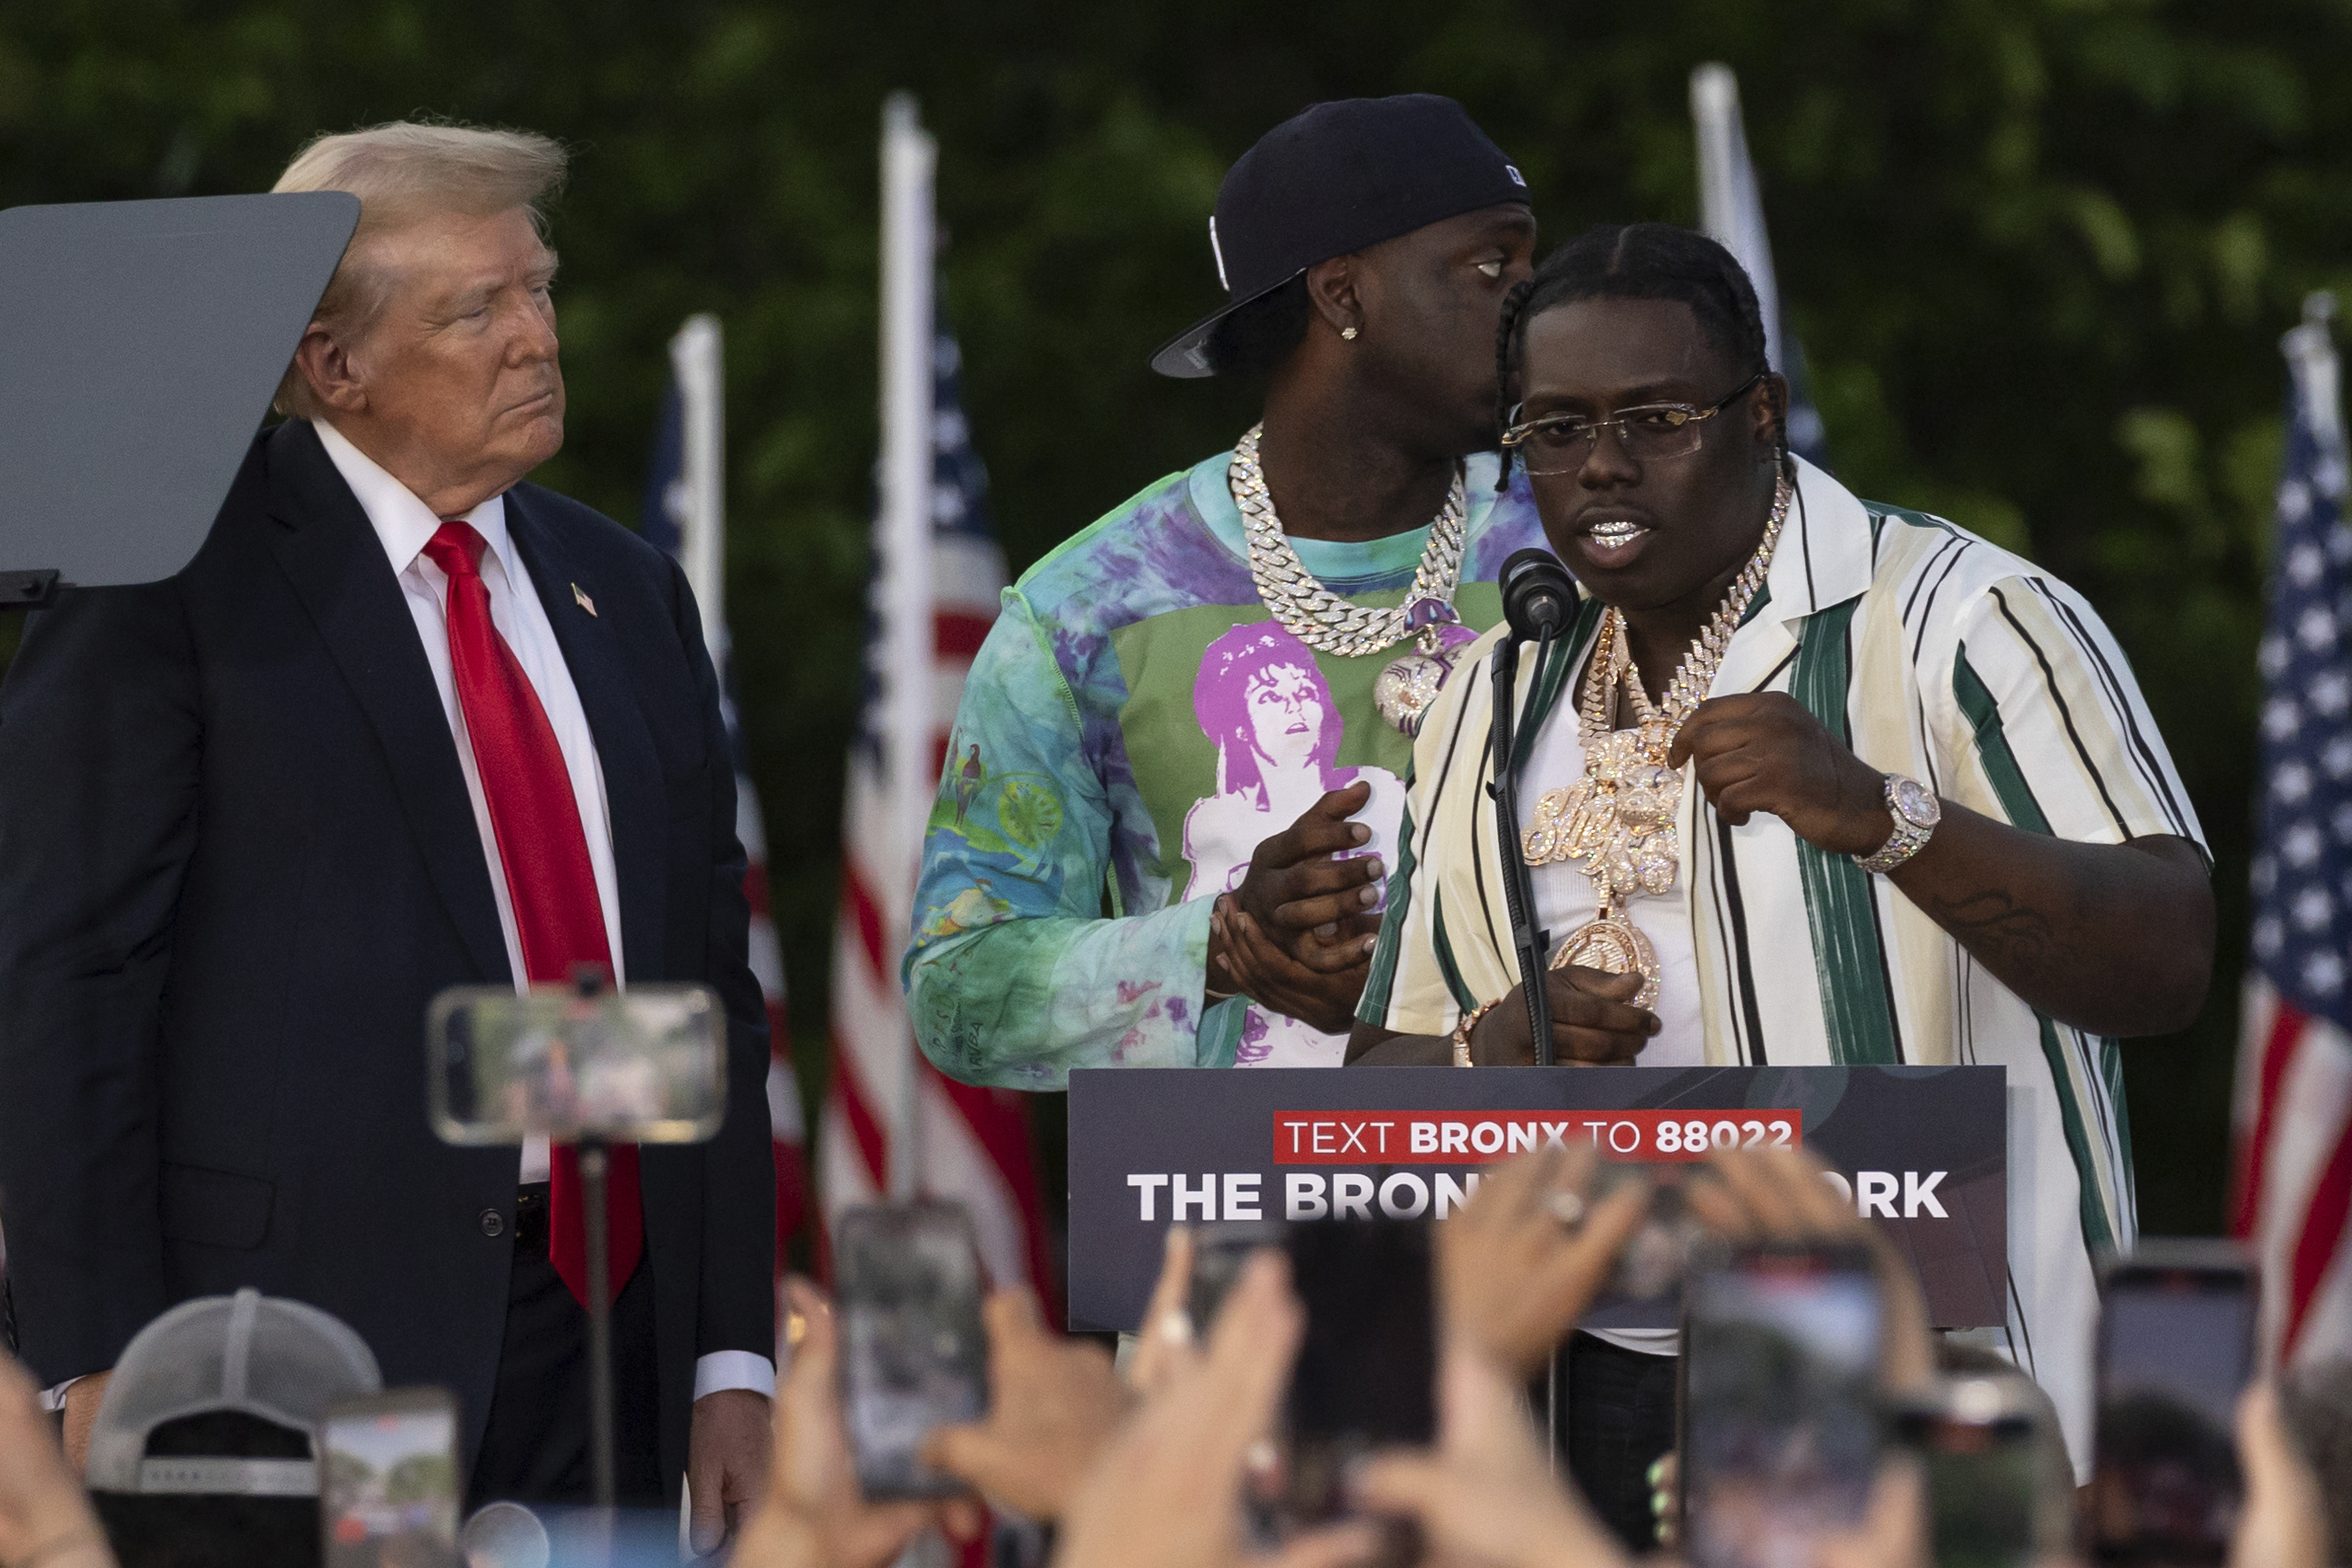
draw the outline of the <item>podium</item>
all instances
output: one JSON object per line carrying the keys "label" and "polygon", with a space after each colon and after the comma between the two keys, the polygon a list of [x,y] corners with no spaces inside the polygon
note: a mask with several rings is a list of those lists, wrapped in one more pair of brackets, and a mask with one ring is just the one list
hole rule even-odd
{"label": "podium", "polygon": [[[1863,1214],[1885,1228],[1919,1272],[1935,1327],[1976,1329],[2006,1323],[2008,1166],[2005,1069],[1996,1067],[1850,1067],[1237,1069],[1085,1068],[1070,1074],[1068,1314],[1074,1330],[1134,1330],[1143,1317],[1171,1221],[1286,1219],[1339,1224],[1375,1215],[1441,1217],[1465,1200],[1481,1168],[1552,1142],[1585,1143],[1609,1159],[1654,1164],[1698,1162],[1716,1142],[1802,1144],[1829,1163]],[[1675,1327],[1675,1303],[1614,1302],[1587,1320],[1587,1327]]]}

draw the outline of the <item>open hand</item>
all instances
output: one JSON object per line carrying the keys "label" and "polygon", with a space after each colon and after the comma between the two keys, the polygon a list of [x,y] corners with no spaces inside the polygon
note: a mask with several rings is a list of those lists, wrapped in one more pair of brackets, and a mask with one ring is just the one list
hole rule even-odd
{"label": "open hand", "polygon": [[1466,1344],[1521,1382],[1531,1379],[1602,1289],[1627,1240],[1641,1224],[1650,1197],[1647,1182],[1632,1182],[1595,1199],[1600,1156],[1586,1143],[1562,1149],[1545,1148],[1496,1167],[1481,1182],[1470,1202],[1433,1232],[1444,1331],[1449,1342]]}
{"label": "open hand", "polygon": [[991,1400],[986,1418],[981,1422],[939,1428],[925,1445],[925,1462],[970,1484],[988,1498],[1034,1519],[1059,1519],[1076,1486],[1126,1418],[1134,1401],[1113,1370],[1111,1357],[1097,1345],[1054,1333],[1043,1322],[1034,1291],[1018,1288],[992,1293],[984,1309],[990,1352]]}
{"label": "open hand", "polygon": [[1826,852],[1866,856],[1884,847],[1894,829],[1885,801],[1885,775],[1860,759],[1805,708],[1786,693],[1761,692],[1718,697],[1701,703],[1681,728],[1668,753],[1667,766],[1679,769],[1686,760],[1696,760],[1697,783],[1721,819],[1738,827],[1759,811],[1780,817],[1797,836]]}

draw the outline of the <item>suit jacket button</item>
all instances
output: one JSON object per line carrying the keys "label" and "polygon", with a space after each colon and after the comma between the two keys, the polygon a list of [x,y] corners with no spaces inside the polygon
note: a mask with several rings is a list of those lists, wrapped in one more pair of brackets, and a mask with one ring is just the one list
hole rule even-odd
{"label": "suit jacket button", "polygon": [[506,1224],[502,1212],[496,1208],[485,1208],[478,1216],[481,1232],[487,1237],[495,1238],[503,1233]]}

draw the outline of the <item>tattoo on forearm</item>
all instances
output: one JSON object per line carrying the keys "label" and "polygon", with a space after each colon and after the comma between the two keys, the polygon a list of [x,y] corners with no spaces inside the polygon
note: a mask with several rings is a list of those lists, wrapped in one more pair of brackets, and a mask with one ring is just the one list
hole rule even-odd
{"label": "tattoo on forearm", "polygon": [[1987,965],[2011,981],[2040,974],[2053,962],[2063,957],[2058,934],[2050,918],[2039,910],[2021,904],[2006,890],[1992,888],[1958,899],[1930,898],[1927,908],[1937,922]]}

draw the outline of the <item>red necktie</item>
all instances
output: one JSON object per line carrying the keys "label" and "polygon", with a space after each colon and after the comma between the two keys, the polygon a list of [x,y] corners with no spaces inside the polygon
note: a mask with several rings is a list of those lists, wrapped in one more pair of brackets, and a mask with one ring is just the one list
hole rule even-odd
{"label": "red necktie", "polygon": [[[532,984],[564,984],[581,963],[611,969],[608,940],[579,807],[558,742],[529,679],[492,622],[488,595],[478,569],[486,541],[463,520],[446,520],[423,552],[449,579],[446,615],[453,675],[503,868],[528,977]],[[575,1150],[559,1146],[551,1151],[550,1258],[561,1278],[584,1306],[588,1293],[581,1180]],[[611,1150],[609,1171],[609,1301],[627,1280],[642,1255],[642,1218],[636,1149],[619,1144]]]}

